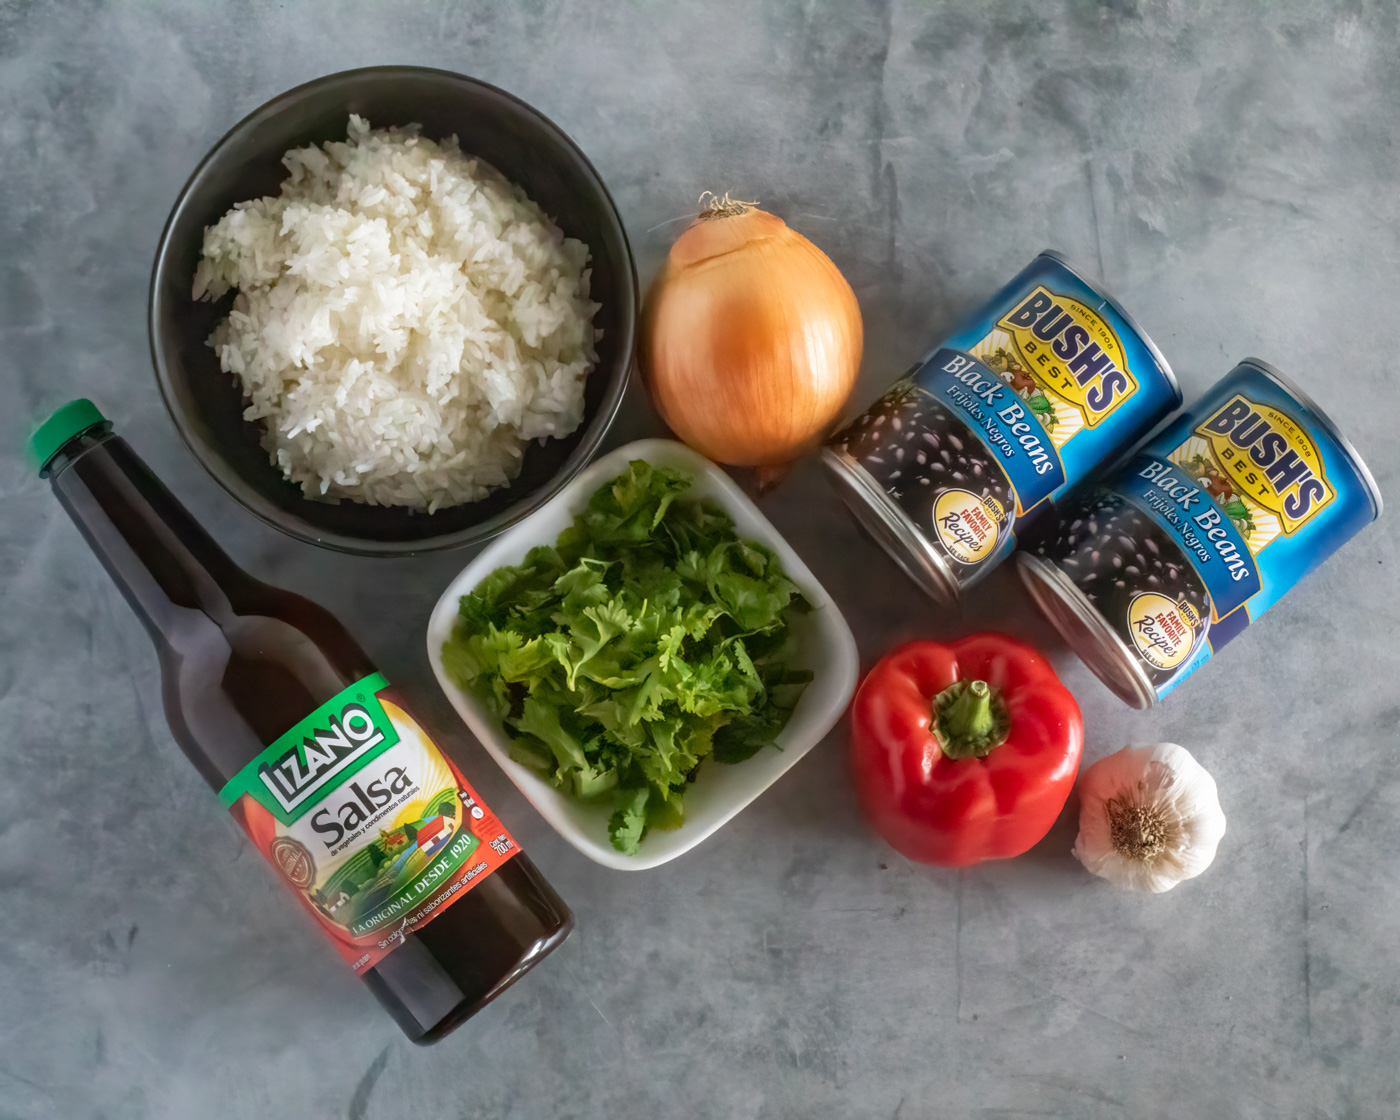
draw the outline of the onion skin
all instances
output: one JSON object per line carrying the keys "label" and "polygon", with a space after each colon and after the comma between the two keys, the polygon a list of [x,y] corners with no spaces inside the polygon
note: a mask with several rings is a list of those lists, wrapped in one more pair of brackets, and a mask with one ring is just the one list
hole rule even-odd
{"label": "onion skin", "polygon": [[855,385],[863,347],[863,325],[856,297],[838,269],[822,251],[771,213],[750,209],[725,216],[702,215],[678,238],[650,290],[643,316],[639,361],[643,378],[663,419],[684,442],[720,464],[749,467],[785,464],[813,447],[826,435]]}

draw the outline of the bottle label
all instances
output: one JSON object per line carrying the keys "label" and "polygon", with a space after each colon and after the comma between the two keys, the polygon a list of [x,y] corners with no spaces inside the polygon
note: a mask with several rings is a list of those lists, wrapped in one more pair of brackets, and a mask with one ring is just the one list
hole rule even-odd
{"label": "bottle label", "polygon": [[411,932],[434,918],[519,851],[512,837],[432,740],[391,697],[385,677],[376,673],[354,684],[316,709],[248,764],[220,790],[220,799],[321,925],[357,973],[375,965]]}

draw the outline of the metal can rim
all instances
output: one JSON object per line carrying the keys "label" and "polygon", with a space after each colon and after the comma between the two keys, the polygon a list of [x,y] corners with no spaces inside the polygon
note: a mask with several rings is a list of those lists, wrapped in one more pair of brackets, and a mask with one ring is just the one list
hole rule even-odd
{"label": "metal can rim", "polygon": [[1184,395],[1173,369],[1156,343],[1138,322],[1106,288],[1101,281],[1095,279],[1059,250],[1047,249],[1037,255],[1054,260],[1100,296],[1134,332],[1148,349],[1172,390],[1176,399],[1172,411],[1184,404]]}
{"label": "metal can rim", "polygon": [[1271,364],[1257,357],[1245,357],[1238,362],[1234,368],[1248,365],[1257,369],[1294,397],[1310,411],[1331,438],[1340,446],[1368,492],[1374,511],[1372,521],[1378,519],[1383,511],[1383,499],[1376,481],[1370,470],[1352,443],[1340,430],[1328,414],[1302,389],[1294,381]]}
{"label": "metal can rim", "polygon": [[[1145,710],[1159,704],[1159,696],[1138,660],[1114,631],[1103,614],[1090,602],[1079,587],[1057,566],[1029,553],[1021,552],[1016,557],[1018,572],[1024,585],[1041,612],[1052,624],[1077,656],[1109,690],[1130,706],[1139,710]],[[1078,624],[1078,629],[1067,626],[1070,621]]]}
{"label": "metal can rim", "polygon": [[[919,531],[906,512],[890,499],[887,493],[854,457],[830,447],[823,447],[821,454],[823,464],[838,486],[838,491],[856,518],[872,531],[878,544],[918,586],[938,602],[950,606],[958,602],[961,590],[946,562],[935,552],[931,543]],[[880,530],[887,531],[894,536],[894,541],[882,537]],[[858,509],[850,499],[858,499],[862,504]],[[919,562],[917,569],[910,565],[915,559]],[[898,550],[890,546],[894,542],[901,546]]]}

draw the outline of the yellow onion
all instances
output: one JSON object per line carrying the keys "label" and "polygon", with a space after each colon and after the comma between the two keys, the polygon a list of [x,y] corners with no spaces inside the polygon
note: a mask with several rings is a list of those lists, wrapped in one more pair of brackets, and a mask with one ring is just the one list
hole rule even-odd
{"label": "yellow onion", "polygon": [[736,466],[769,466],[785,463],[816,444],[827,433],[855,384],[863,346],[862,320],[854,292],[834,264],[821,250],[774,215],[726,197],[712,202],[673,244],[667,261],[650,289],[643,318],[640,354],[641,373],[664,420],[682,440],[714,461]]}

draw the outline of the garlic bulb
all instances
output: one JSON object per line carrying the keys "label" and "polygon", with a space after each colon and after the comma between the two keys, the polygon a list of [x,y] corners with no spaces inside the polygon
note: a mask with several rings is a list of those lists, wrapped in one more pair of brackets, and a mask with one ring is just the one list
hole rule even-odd
{"label": "garlic bulb", "polygon": [[1073,852],[1089,871],[1122,886],[1157,893],[1167,891],[1183,880],[1198,875],[1210,865],[1227,826],[1213,777],[1183,747],[1169,742],[1153,746],[1127,747],[1091,765],[1080,781],[1080,829]]}

